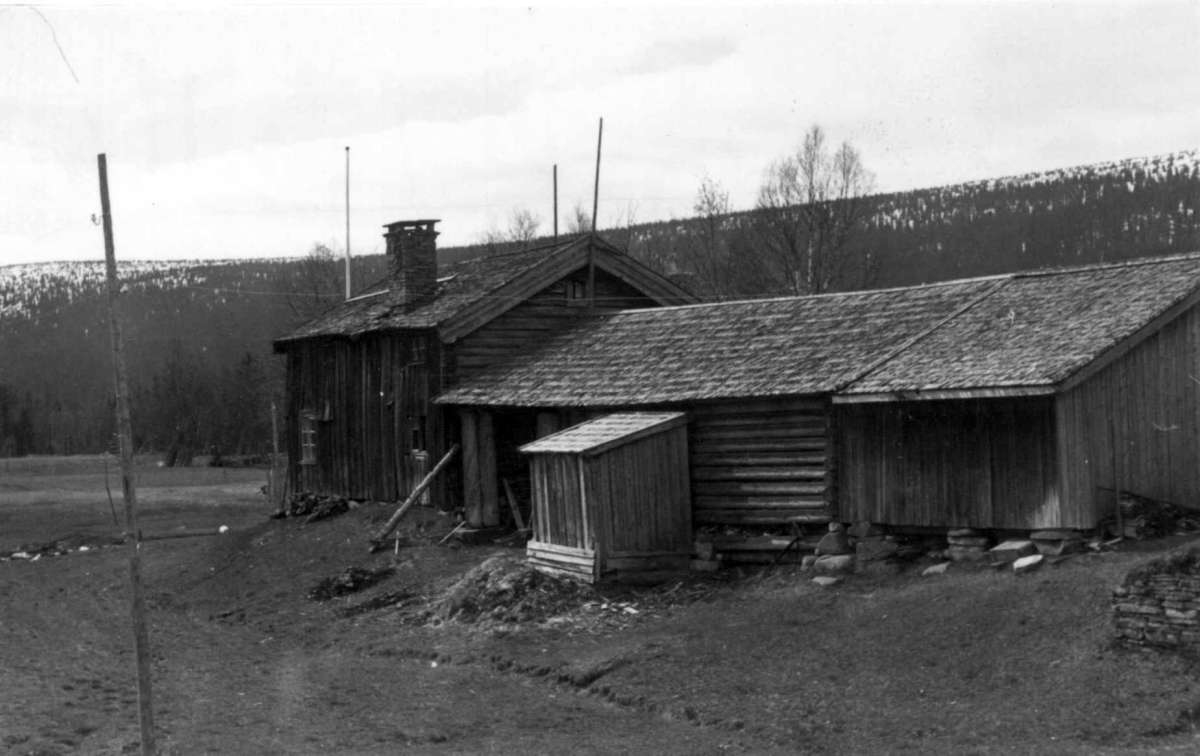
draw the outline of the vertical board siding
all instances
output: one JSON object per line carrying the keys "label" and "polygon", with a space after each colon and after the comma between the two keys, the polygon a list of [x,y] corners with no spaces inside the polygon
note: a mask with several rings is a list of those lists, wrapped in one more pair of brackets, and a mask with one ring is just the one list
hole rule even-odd
{"label": "vertical board siding", "polygon": [[1029,529],[1048,527],[1078,527],[1061,508],[1052,401],[1048,398],[1034,398],[843,405],[839,410],[838,518],[844,520],[911,526]]}
{"label": "vertical board siding", "polygon": [[1115,511],[1115,488],[1189,507],[1200,506],[1200,368],[1200,315],[1194,307],[1075,388],[1058,396],[1056,404],[1060,426],[1058,452],[1064,472],[1065,504],[1078,520],[1094,523]]}
{"label": "vertical board siding", "polygon": [[[287,355],[288,366],[285,447],[293,464],[289,465],[290,489],[362,499],[393,500],[403,499],[418,482],[423,465],[414,462],[411,450],[413,428],[417,428],[434,463],[444,453],[445,441],[440,410],[431,404],[431,397],[440,389],[439,348],[433,332],[399,332],[372,335],[353,341],[344,339],[303,341],[289,345]],[[317,417],[317,464],[300,465],[299,434],[301,413],[311,410]],[[444,494],[444,486],[435,483],[431,494],[438,502]]]}
{"label": "vertical board siding", "polygon": [[833,499],[829,460],[829,402],[823,399],[776,400],[723,402],[690,407],[691,486],[695,523],[708,525],[737,524],[743,525],[784,524],[792,517],[805,516],[816,519],[829,516]]}
{"label": "vertical board siding", "polygon": [[[690,554],[692,533],[688,474],[688,440],[686,426],[680,425],[614,447],[594,456],[571,453],[537,453],[530,456],[534,505],[534,536],[537,564],[554,563],[554,553],[545,551],[545,545],[595,552],[595,574],[651,569],[665,556],[674,556],[681,565]],[[610,555],[621,564],[619,568],[609,568]]]}

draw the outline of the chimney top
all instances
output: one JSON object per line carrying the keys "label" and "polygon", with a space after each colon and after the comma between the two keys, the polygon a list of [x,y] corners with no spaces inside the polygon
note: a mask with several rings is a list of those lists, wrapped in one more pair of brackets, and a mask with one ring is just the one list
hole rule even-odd
{"label": "chimney top", "polygon": [[384,227],[389,233],[393,233],[403,231],[433,231],[436,223],[440,222],[440,219],[421,219],[419,220],[403,220],[384,225]]}

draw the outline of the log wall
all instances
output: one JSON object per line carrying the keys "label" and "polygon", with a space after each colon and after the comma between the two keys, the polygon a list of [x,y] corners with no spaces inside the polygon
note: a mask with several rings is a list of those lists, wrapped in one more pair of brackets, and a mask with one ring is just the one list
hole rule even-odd
{"label": "log wall", "polygon": [[533,346],[569,326],[574,319],[601,310],[614,310],[655,306],[655,302],[621,280],[602,271],[596,271],[596,306],[593,310],[577,300],[573,303],[568,298],[568,288],[586,283],[586,270],[580,270],[558,281],[457,341],[453,346],[454,375],[458,377],[479,371],[496,362],[527,351]]}
{"label": "log wall", "polygon": [[839,459],[838,518],[843,521],[863,521],[902,526],[956,527],[1019,529],[1086,527],[1061,506],[1053,404],[1049,397],[1030,398],[886,403],[840,406],[837,415]]}
{"label": "log wall", "polygon": [[1115,509],[1115,488],[1189,507],[1200,507],[1200,313],[1193,307],[1076,387],[1058,396],[1056,403],[1060,428],[1058,453],[1064,470],[1064,492],[1073,518],[1083,527],[1090,527]]}
{"label": "log wall", "polygon": [[[432,332],[403,332],[387,334],[375,334],[353,341],[346,339],[305,341],[288,345],[287,402],[285,421],[285,445],[291,461],[288,472],[290,490],[330,494],[358,499],[401,500],[416,486],[428,466],[440,458],[448,444],[439,409],[429,400],[441,390],[438,340]],[[312,414],[316,428],[316,463],[301,465],[300,430],[302,413]],[[444,501],[447,481],[438,478],[431,487],[431,498],[436,502]],[[426,454],[413,454],[414,444]]]}
{"label": "log wall", "polygon": [[829,402],[821,398],[751,401],[731,401],[689,406],[692,492],[695,523],[699,525],[745,525],[784,524],[799,518],[812,522],[828,521],[834,496],[833,458],[830,447]]}

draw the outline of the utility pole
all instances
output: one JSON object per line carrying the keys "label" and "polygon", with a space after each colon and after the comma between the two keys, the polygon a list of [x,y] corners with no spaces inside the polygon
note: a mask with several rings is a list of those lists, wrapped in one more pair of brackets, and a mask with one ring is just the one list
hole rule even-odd
{"label": "utility pole", "polygon": [[557,164],[554,164],[552,173],[553,189],[553,239],[555,244],[557,244],[558,238],[558,193],[557,170]]}
{"label": "utility pole", "polygon": [[131,418],[128,384],[118,312],[119,285],[117,275],[107,178],[106,155],[98,154],[98,164],[105,252],[108,307],[113,357],[116,409],[125,515],[125,540],[128,545],[131,589],[131,607],[136,661],[141,749],[143,756],[153,756],[156,752],[151,689],[151,663],[141,577],[141,538],[136,519],[136,493],[133,456]]}
{"label": "utility pole", "polygon": [[603,127],[603,117],[599,121],[595,171],[591,236],[589,240],[588,269],[588,289],[589,307],[595,308],[595,266],[594,261],[595,239],[597,227],[598,201],[598,191],[600,172],[601,151]]}
{"label": "utility pole", "polygon": [[345,216],[346,226],[345,279],[345,297],[348,301],[351,297],[351,256],[350,233],[350,146],[345,146]]}

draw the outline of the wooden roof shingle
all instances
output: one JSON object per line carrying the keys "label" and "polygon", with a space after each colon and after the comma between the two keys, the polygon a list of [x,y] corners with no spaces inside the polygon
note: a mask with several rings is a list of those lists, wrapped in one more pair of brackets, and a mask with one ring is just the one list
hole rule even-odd
{"label": "wooden roof shingle", "polygon": [[520,451],[527,454],[546,453],[570,453],[592,455],[599,454],[611,448],[684,424],[688,416],[681,412],[622,412],[603,416],[552,434],[520,447]]}
{"label": "wooden roof shingle", "polygon": [[467,380],[438,399],[442,403],[517,406],[637,406],[689,400],[830,393],[871,366],[876,359],[919,336],[997,283],[987,278],[907,288],[625,311],[587,321],[553,338],[534,354],[517,356]]}
{"label": "wooden roof shingle", "polygon": [[554,338],[533,354],[517,355],[439,396],[440,403],[469,405],[630,407],[717,399],[832,394],[840,402],[934,397],[996,390],[1013,393],[1051,393],[1116,350],[1197,301],[1200,284],[1200,254],[946,282],[905,288],[628,311],[584,322]]}
{"label": "wooden roof shingle", "polygon": [[444,329],[453,339],[470,330],[477,321],[493,317],[578,266],[586,263],[589,245],[594,248],[596,265],[629,281],[656,300],[671,304],[694,301],[693,297],[662,276],[635,262],[600,238],[580,236],[556,244],[544,245],[510,253],[482,256],[439,268],[437,293],[430,301],[410,309],[396,302],[385,278],[371,285],[362,294],[340,303],[275,342],[277,350],[294,341],[326,337],[357,337],[370,332],[412,329]]}

